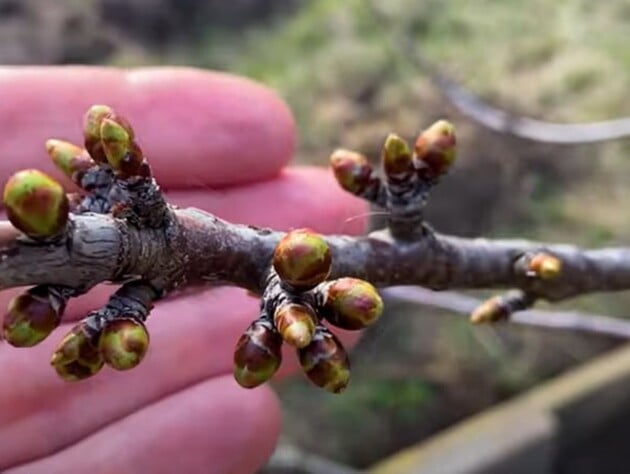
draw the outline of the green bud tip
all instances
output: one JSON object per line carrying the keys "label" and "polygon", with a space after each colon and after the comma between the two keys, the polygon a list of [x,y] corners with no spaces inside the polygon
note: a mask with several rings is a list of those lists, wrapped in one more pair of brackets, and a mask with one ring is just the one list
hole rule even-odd
{"label": "green bud tip", "polygon": [[282,281],[297,289],[303,290],[312,288],[326,279],[330,273],[332,261],[331,253],[328,245],[322,237],[309,229],[299,229],[287,233],[279,242],[274,252],[273,259],[273,266]]}
{"label": "green bud tip", "polygon": [[343,189],[354,194],[360,194],[369,184],[372,179],[372,167],[364,156],[356,152],[344,149],[337,149],[330,155],[330,163],[337,181]]}
{"label": "green bud tip", "polygon": [[101,123],[101,139],[103,150],[110,165],[115,170],[120,169],[122,162],[129,151],[131,144],[130,137],[124,128],[115,121],[108,118],[104,118]]}
{"label": "green bud tip", "polygon": [[407,173],[412,171],[412,156],[409,146],[406,141],[399,136],[392,133],[386,139],[383,147],[382,156],[383,164],[385,171],[388,175]]}
{"label": "green bud tip", "polygon": [[269,380],[275,373],[281,365],[282,357],[281,347],[282,339],[280,335],[274,328],[270,320],[260,319],[253,322],[245,332],[238,340],[234,354],[234,377],[238,384],[245,388],[254,388]]}
{"label": "green bud tip", "polygon": [[353,278],[341,278],[330,283],[326,290],[326,299],[322,309],[323,316],[332,324],[343,329],[354,330],[365,328],[379,319],[383,310],[383,302],[375,287],[366,281]]}
{"label": "green bud tip", "polygon": [[108,322],[102,332],[99,339],[99,350],[105,363],[116,370],[128,370],[137,366],[143,359],[147,352],[149,345],[149,336],[144,325],[140,322],[130,318],[124,318],[112,320]]}
{"label": "green bud tip", "polygon": [[436,177],[445,173],[452,165],[456,158],[456,145],[455,128],[451,123],[445,120],[439,120],[419,135],[415,145],[415,153],[416,159],[422,162],[425,167],[425,171],[432,177]]}
{"label": "green bud tip", "polygon": [[317,318],[315,314],[309,307],[299,304],[295,304],[291,303],[280,306],[276,311],[274,315],[274,322],[277,329],[284,341],[293,346],[298,348],[302,348],[308,345],[311,341],[315,330],[315,326]]}
{"label": "green bud tip", "polygon": [[52,303],[44,287],[36,287],[26,292],[14,297],[9,304],[7,313],[3,321],[2,330],[2,336],[8,343],[16,347],[31,347],[41,342],[60,324],[62,307],[55,308]]}
{"label": "green bud tip", "polygon": [[308,346],[298,351],[299,358],[301,367],[311,382],[320,387],[332,393],[339,393],[343,391],[348,384],[350,376],[350,363],[346,352],[341,343],[332,333],[322,326],[318,326],[312,341]]}
{"label": "green bud tip", "polygon": [[64,174],[78,184],[81,176],[85,171],[96,164],[89,156],[87,151],[69,142],[55,139],[50,139],[46,141],[46,149],[53,162]]}
{"label": "green bud tip", "polygon": [[10,222],[18,229],[33,238],[45,238],[55,236],[65,229],[69,212],[69,202],[61,185],[50,177],[38,170],[24,170],[13,175],[6,184],[4,189],[3,200]]}
{"label": "green bud tip", "polygon": [[91,330],[83,323],[81,323],[76,326],[64,337],[51,358],[51,364],[62,379],[69,381],[78,381],[95,375],[104,365],[104,360],[98,348],[96,340],[96,335],[91,334]]}

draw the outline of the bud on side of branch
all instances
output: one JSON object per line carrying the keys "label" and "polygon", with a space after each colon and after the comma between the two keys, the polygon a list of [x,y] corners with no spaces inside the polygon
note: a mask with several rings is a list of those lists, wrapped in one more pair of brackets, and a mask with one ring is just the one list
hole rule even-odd
{"label": "bud on side of branch", "polygon": [[99,338],[99,350],[105,363],[116,370],[122,371],[131,369],[137,366],[143,359],[149,347],[149,336],[145,327],[141,322],[131,318],[120,318],[107,322]]}
{"label": "bud on side of branch", "polygon": [[64,337],[51,358],[51,364],[55,369],[60,377],[67,381],[76,381],[88,378],[96,374],[104,366],[104,360],[98,348],[97,337],[89,327],[84,323],[79,323]]}
{"label": "bud on side of branch", "polygon": [[3,201],[7,211],[8,218],[15,227],[30,237],[37,239],[43,239],[53,237],[61,233],[65,229],[69,213],[69,203],[64,190],[60,184],[47,175],[37,170],[23,170],[13,175],[5,185],[3,197]]}
{"label": "bud on side of branch", "polygon": [[549,280],[554,279],[560,276],[562,269],[562,262],[555,256],[545,253],[537,253],[531,257],[528,263],[527,268],[528,275],[536,277],[545,280]]}
{"label": "bud on side of branch", "polygon": [[350,363],[346,352],[341,343],[329,330],[322,326],[318,326],[312,341],[308,346],[298,351],[299,358],[301,367],[309,379],[316,385],[324,389],[333,393],[340,393],[345,389],[349,381],[350,373]]}
{"label": "bud on side of branch", "polygon": [[344,190],[356,195],[361,195],[372,183],[375,178],[373,176],[373,170],[367,159],[362,154],[352,151],[344,149],[336,149],[330,157],[330,163],[337,181]]}
{"label": "bud on side of branch", "polygon": [[269,320],[260,319],[253,322],[240,338],[237,343],[234,355],[234,377],[238,384],[245,388],[254,388],[271,379],[280,366],[282,359],[282,338]]}
{"label": "bud on side of branch", "polygon": [[322,282],[328,277],[331,269],[332,259],[330,249],[326,241],[318,234],[308,229],[301,229],[289,232],[280,240],[274,252],[273,259],[273,266],[281,280],[293,288],[302,291],[310,289]]}
{"label": "bud on side of branch", "polygon": [[45,287],[36,287],[13,298],[9,304],[2,326],[2,336],[10,344],[16,347],[31,347],[43,341],[60,323],[63,310],[63,305],[54,306]]}
{"label": "bud on side of branch", "polygon": [[274,316],[274,323],[283,340],[294,347],[301,348],[306,346],[310,343],[315,332],[317,317],[313,311],[308,307],[300,304],[291,303],[282,305],[276,309]]}
{"label": "bud on side of branch", "polygon": [[343,329],[356,330],[364,328],[372,324],[381,317],[383,309],[383,302],[375,287],[366,281],[347,277],[333,281],[326,287],[326,298],[322,310],[324,317],[332,324]]}
{"label": "bud on side of branch", "polygon": [[426,172],[430,178],[435,178],[447,172],[454,162],[456,158],[456,139],[454,126],[449,122],[445,120],[439,120],[421,133],[417,139],[415,146],[415,159],[419,168],[421,173]]}

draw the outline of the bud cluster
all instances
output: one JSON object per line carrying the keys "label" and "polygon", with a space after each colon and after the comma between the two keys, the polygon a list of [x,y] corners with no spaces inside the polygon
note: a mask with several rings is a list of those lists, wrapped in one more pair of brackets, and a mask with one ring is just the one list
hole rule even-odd
{"label": "bud cluster", "polygon": [[122,371],[132,369],[140,363],[146,354],[149,344],[149,335],[143,323],[135,318],[122,316],[107,320],[96,313],[86,318],[72,329],[62,340],[52,355],[51,364],[55,369],[60,377],[69,381],[77,381],[93,376],[106,364],[116,370]]}
{"label": "bud cluster", "polygon": [[237,343],[234,359],[234,375],[239,384],[247,388],[255,387],[270,379],[281,364],[281,345],[285,343],[296,348],[303,371],[314,384],[334,393],[340,392],[348,385],[350,370],[347,354],[341,342],[324,326],[324,322],[345,329],[362,329],[375,322],[382,312],[382,300],[373,286],[363,280],[348,278],[326,281],[332,271],[332,255],[327,242],[319,235],[308,229],[299,229],[288,233],[280,240],[274,252],[272,277],[263,297],[263,315],[250,326]]}
{"label": "bud cluster", "polygon": [[414,239],[423,234],[426,229],[423,225],[423,212],[430,188],[436,184],[439,178],[448,172],[456,159],[456,139],[453,125],[444,120],[439,120],[418,135],[413,148],[401,137],[392,133],[387,136],[381,151],[381,163],[385,179],[379,178],[366,158],[361,154],[347,150],[336,150],[330,157],[331,166],[338,182],[342,188],[379,206],[385,208],[388,212],[389,229],[394,237],[405,240]]}

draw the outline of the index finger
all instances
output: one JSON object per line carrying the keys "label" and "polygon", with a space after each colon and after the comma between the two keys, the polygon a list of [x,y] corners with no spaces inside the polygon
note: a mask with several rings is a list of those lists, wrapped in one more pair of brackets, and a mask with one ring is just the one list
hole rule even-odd
{"label": "index finger", "polygon": [[252,81],[231,75],[187,68],[148,68],[129,70],[93,67],[66,66],[62,67],[5,67],[0,69],[0,182],[19,169],[35,167],[59,176],[47,159],[44,144],[48,138],[61,138],[81,144],[81,123],[84,112],[90,105],[103,103],[111,106],[132,123],[140,144],[149,160],[161,185],[166,188],[215,187],[265,179],[275,176],[290,159],[294,149],[294,124],[289,110],[273,91]]}

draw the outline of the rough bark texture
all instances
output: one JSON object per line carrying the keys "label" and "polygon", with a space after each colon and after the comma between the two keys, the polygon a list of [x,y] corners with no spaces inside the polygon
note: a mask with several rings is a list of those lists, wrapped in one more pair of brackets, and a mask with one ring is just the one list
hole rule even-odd
{"label": "rough bark texture", "polygon": [[[139,229],[109,215],[86,214],[72,216],[72,225],[66,237],[59,241],[45,245],[37,244],[11,230],[8,223],[1,223],[0,289],[26,285],[51,284],[87,289],[103,281],[122,282],[139,276],[166,292],[182,287],[209,283],[234,285],[259,293],[263,290],[273,251],[283,234],[272,230],[232,224],[197,209],[173,210],[174,223],[165,229]],[[568,245],[550,245],[521,240],[466,239],[430,233],[416,242],[394,241],[386,230],[362,237],[326,236],[334,258],[330,279],[347,276],[364,279],[378,286],[418,285],[434,289],[497,288],[502,287],[519,288],[538,297],[554,301],[590,292],[630,289],[630,249],[618,248],[584,250]],[[516,263],[524,253],[542,250],[562,260],[562,273],[551,281],[532,278],[524,274]]]}

